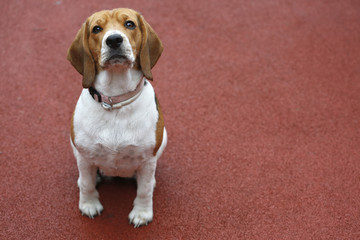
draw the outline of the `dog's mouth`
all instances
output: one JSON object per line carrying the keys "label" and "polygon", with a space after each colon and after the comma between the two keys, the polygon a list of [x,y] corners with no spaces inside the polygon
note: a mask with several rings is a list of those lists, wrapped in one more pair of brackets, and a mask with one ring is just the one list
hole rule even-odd
{"label": "dog's mouth", "polygon": [[112,65],[119,64],[123,64],[129,61],[127,57],[123,55],[119,54],[114,54],[110,56],[106,62],[107,62]]}
{"label": "dog's mouth", "polygon": [[114,54],[108,59],[108,61],[115,60],[113,61],[121,60],[119,61],[124,60],[128,59],[127,58],[126,56],[119,54]]}
{"label": "dog's mouth", "polygon": [[132,63],[128,57],[124,55],[120,54],[112,54],[105,62],[104,66],[105,68],[121,66],[125,67],[133,65],[132,64]]}

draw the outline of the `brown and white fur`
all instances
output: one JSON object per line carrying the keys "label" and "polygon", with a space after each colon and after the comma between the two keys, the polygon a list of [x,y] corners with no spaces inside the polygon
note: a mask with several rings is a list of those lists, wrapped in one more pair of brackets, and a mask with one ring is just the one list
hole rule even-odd
{"label": "brown and white fur", "polygon": [[[76,158],[79,172],[78,185],[80,191],[79,208],[82,213],[92,218],[103,210],[96,187],[97,170],[108,176],[136,177],[137,185],[137,195],[134,201],[134,206],[128,217],[130,222],[136,227],[149,224],[153,217],[153,192],[155,185],[155,172],[157,161],[161,155],[167,143],[167,136],[161,111],[152,86],[148,81],[153,79],[151,70],[161,55],[163,48],[162,44],[156,33],[139,13],[130,9],[113,9],[115,10],[97,12],[90,16],[82,26],[69,49],[67,58],[75,68],[83,77],[83,89],[78,101],[73,115],[71,127],[71,145]],[[89,94],[88,88],[92,87],[106,96],[115,96],[128,93],[134,90],[144,75],[147,79],[139,97],[134,101],[127,105],[117,109],[107,110]],[[120,36],[121,41],[114,42],[114,36]]]}

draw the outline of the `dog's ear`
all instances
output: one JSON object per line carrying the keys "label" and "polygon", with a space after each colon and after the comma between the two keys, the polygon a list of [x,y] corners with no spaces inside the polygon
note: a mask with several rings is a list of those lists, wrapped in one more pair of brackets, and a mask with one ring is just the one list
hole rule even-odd
{"label": "dog's ear", "polygon": [[140,66],[143,73],[146,78],[150,80],[154,80],[152,75],[151,70],[158,60],[163,50],[163,46],[159,38],[155,32],[151,27],[139,13],[138,17],[140,25],[140,29],[142,34],[142,40],[140,52]]}
{"label": "dog's ear", "polygon": [[89,25],[89,18],[82,26],[78,32],[76,36],[69,49],[68,48],[67,58],[78,72],[83,76],[82,85],[85,89],[91,87],[95,79],[95,72],[96,72],[94,60],[90,51],[89,46],[89,36],[90,32]]}

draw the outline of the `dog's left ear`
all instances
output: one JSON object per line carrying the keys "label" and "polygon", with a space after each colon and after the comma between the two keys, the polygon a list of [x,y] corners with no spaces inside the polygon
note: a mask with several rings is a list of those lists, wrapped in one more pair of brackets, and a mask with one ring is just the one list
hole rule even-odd
{"label": "dog's left ear", "polygon": [[163,50],[163,46],[159,38],[156,33],[140,14],[139,13],[138,17],[140,25],[140,29],[142,34],[142,40],[140,54],[140,66],[143,73],[145,77],[149,80],[153,80],[153,76],[152,75],[151,70],[158,60]]}
{"label": "dog's left ear", "polygon": [[89,41],[89,18],[82,26],[78,32],[72,44],[68,50],[67,58],[78,72],[83,75],[83,79],[82,84],[83,88],[87,88],[91,87],[95,79],[95,70],[96,72],[94,60],[91,54],[88,41]]}

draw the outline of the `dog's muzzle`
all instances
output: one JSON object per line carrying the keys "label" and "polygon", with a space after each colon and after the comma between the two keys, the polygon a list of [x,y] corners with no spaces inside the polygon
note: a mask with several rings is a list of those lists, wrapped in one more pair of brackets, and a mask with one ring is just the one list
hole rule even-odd
{"label": "dog's muzzle", "polygon": [[133,51],[132,46],[129,40],[125,34],[120,31],[116,30],[110,30],[106,32],[102,41],[101,54],[100,64],[103,68],[120,67],[125,67],[132,68],[135,61],[135,57]]}

